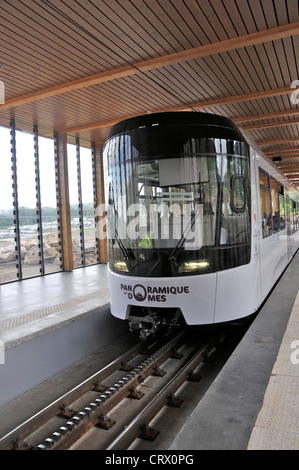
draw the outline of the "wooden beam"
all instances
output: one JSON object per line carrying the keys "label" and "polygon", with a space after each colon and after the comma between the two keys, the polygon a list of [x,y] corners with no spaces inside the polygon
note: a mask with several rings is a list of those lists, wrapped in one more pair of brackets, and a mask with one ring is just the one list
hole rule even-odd
{"label": "wooden beam", "polygon": [[286,139],[282,139],[263,141],[257,141],[256,144],[260,146],[274,145],[287,143],[298,142],[299,142],[299,136],[297,137]]}
{"label": "wooden beam", "polygon": [[241,126],[243,130],[250,131],[255,129],[266,128],[281,127],[286,126],[299,124],[299,120],[297,119],[292,119],[294,120],[284,121],[278,121],[270,123],[260,123],[258,124]]}
{"label": "wooden beam", "polygon": [[[217,98],[200,102],[192,103],[192,107],[199,109],[202,108],[235,103],[267,98],[284,95],[292,93],[292,89],[289,87],[278,88],[269,90],[265,90],[246,94],[236,95],[221,98]],[[234,118],[234,122],[236,122]]]}
{"label": "wooden beam", "polygon": [[[208,100],[190,103],[191,106],[183,105],[155,110],[151,110],[153,114],[163,112],[169,112],[186,111],[190,110],[190,106],[194,109],[202,109],[222,105],[261,99],[288,94],[292,92],[291,87],[284,87],[282,88],[278,88],[271,90],[265,90],[248,94],[236,95]],[[81,132],[109,127],[122,120],[131,118],[146,113],[144,110],[144,113],[124,116],[115,119],[86,124],[66,129],[60,129],[60,134],[66,134],[75,135]],[[235,122],[242,122],[242,119],[250,121],[253,120],[254,116],[244,117],[232,119]],[[293,110],[295,115],[297,110]],[[52,134],[48,134],[49,137]]]}
{"label": "wooden beam", "polygon": [[59,174],[60,202],[61,230],[62,249],[63,257],[63,267],[64,271],[73,271],[73,260],[72,241],[71,224],[70,207],[69,194],[68,173],[67,150],[67,140],[66,136],[58,135],[57,138],[57,143]]}
{"label": "wooden beam", "polygon": [[[276,112],[262,114],[256,115],[247,116],[235,118],[232,120],[236,123],[239,124],[243,122],[257,121],[260,120],[273,119],[283,117],[287,117],[297,115],[299,114],[299,109],[295,108],[294,109]],[[285,90],[290,90],[287,92],[291,93],[292,92],[291,88],[285,88]],[[288,93],[281,93],[281,95],[286,94]]]}
{"label": "wooden beam", "polygon": [[[97,206],[97,210],[105,203],[104,184],[103,156],[103,145],[95,145],[95,160],[96,182],[96,190]],[[102,211],[97,214],[97,237],[99,249],[99,259],[100,263],[106,263],[108,260],[108,255],[107,238],[103,238],[103,234],[101,225],[104,215],[102,215],[103,211]]]}
{"label": "wooden beam", "polygon": [[[163,110],[151,111],[154,112],[181,111],[190,110],[190,106],[195,109],[199,109],[216,106],[236,103],[268,98],[278,96],[280,96],[292,93],[293,90],[289,87],[275,88],[277,89],[266,90],[250,93],[217,98],[214,98],[209,100],[194,102],[189,105],[182,105],[174,107],[167,108],[161,109]],[[243,119],[242,117],[235,119]]]}
{"label": "wooden beam", "polygon": [[297,168],[295,169],[299,168],[299,161],[298,163],[286,164],[277,164],[276,166],[282,171],[288,171],[286,170],[293,168]]}
{"label": "wooden beam", "polygon": [[23,105],[39,100],[102,83],[143,72],[178,63],[218,54],[267,42],[299,34],[299,20],[288,24],[225,40],[177,52],[147,60],[126,65],[115,69],[102,72],[63,83],[10,99],[4,104],[0,105],[0,111]]}
{"label": "wooden beam", "polygon": [[268,150],[264,151],[265,154],[269,156],[270,155],[274,155],[272,156],[279,155],[280,155],[280,152],[283,153],[299,152],[299,147],[287,148],[282,147],[274,150]]}
{"label": "wooden beam", "polygon": [[[75,135],[81,132],[97,129],[110,127],[118,122],[123,119],[129,119],[129,118],[137,116],[137,114],[134,115],[126,116],[123,118],[118,118],[89,124],[77,126],[69,129],[60,130],[60,134],[66,134]],[[52,134],[48,134],[48,136],[50,135]]]}

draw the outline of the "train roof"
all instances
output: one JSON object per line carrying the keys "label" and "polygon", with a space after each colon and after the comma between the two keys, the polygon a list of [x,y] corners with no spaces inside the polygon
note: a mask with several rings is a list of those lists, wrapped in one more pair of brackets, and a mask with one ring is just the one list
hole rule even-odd
{"label": "train roof", "polygon": [[[112,126],[109,133],[108,140],[119,135],[130,134],[134,134],[140,130],[155,132],[156,135],[160,133],[159,143],[159,147],[162,146],[163,133],[168,131],[170,138],[176,141],[175,127],[185,129],[184,133],[190,137],[196,126],[196,135],[193,137],[219,138],[223,138],[240,141],[249,145],[261,159],[262,163],[262,167],[279,180],[289,191],[293,199],[299,202],[299,193],[295,187],[275,165],[264,154],[260,148],[245,135],[235,123],[228,118],[215,114],[202,112],[182,111],[174,112],[151,113],[133,117],[119,122]],[[190,128],[190,133],[186,129]]]}
{"label": "train roof", "polygon": [[149,128],[157,126],[172,128],[177,126],[194,128],[195,125],[198,128],[202,128],[203,133],[208,137],[232,139],[247,143],[245,136],[240,131],[238,127],[229,119],[219,115],[207,113],[187,111],[180,112],[174,112],[152,113],[138,116],[121,121],[111,127],[108,138],[109,139],[118,135],[133,132],[139,129]]}

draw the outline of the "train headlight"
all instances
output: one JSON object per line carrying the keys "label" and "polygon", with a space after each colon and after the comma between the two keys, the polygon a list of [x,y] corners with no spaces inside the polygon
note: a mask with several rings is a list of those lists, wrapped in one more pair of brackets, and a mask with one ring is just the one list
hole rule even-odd
{"label": "train headlight", "polygon": [[179,273],[192,272],[203,270],[209,267],[209,262],[206,260],[194,260],[190,261],[186,261],[181,264],[178,271]]}
{"label": "train headlight", "polygon": [[115,271],[116,270],[122,272],[129,272],[128,267],[127,269],[127,265],[125,261],[116,261],[114,264]]}

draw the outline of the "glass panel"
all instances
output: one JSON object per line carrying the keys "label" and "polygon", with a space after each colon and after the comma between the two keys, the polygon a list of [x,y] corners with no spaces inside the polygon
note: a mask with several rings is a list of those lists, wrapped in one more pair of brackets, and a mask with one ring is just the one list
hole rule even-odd
{"label": "glass panel", "polygon": [[16,136],[17,175],[18,179],[18,194],[19,210],[20,238],[22,265],[22,279],[34,276],[40,275],[40,242],[37,222],[36,205],[35,173],[34,152],[34,142],[33,135],[17,131]]}
{"label": "glass panel", "polygon": [[223,196],[221,212],[221,222],[220,245],[231,245],[237,243],[249,243],[250,237],[250,197],[249,174],[249,165],[246,159],[239,157],[223,157],[223,175],[222,179],[223,183]]}
{"label": "glass panel", "polygon": [[285,227],[285,208],[284,193],[284,189],[282,185],[278,184],[279,194],[279,204],[280,222],[280,228],[282,231]]}
{"label": "glass panel", "polygon": [[[217,182],[216,161],[215,157],[207,157],[193,158],[189,157],[184,159],[155,160],[150,162],[133,165],[121,163],[112,167],[112,178],[115,183],[109,198],[114,212],[115,226],[119,238],[124,246],[128,248],[148,247],[177,249],[178,242],[183,244],[185,250],[200,248],[204,245],[215,245],[215,217],[218,187]],[[197,234],[197,241],[194,240],[195,227]],[[151,244],[146,243],[151,238]]]}
{"label": "glass panel", "polygon": [[244,212],[245,208],[245,181],[243,177],[237,175],[232,177],[231,199],[231,204],[230,202],[231,207],[234,212],[239,213]]}
{"label": "glass panel", "polygon": [[291,233],[294,233],[294,203],[295,205],[294,200],[293,202],[291,198],[290,203],[290,215],[291,229]]}
{"label": "glass panel", "polygon": [[17,279],[15,242],[13,207],[12,185],[10,139],[10,130],[6,128],[0,128],[1,154],[0,188],[0,283],[4,283]]}
{"label": "glass panel", "polygon": [[82,252],[81,248],[80,227],[79,205],[78,196],[78,184],[77,169],[76,150],[76,146],[71,144],[67,145],[68,166],[69,188],[70,207],[71,213],[71,227],[72,237],[73,259],[74,267],[82,266]]}
{"label": "glass panel", "polygon": [[93,185],[92,162],[92,153],[90,148],[80,147],[81,173],[82,198],[83,210],[84,241],[85,259],[85,265],[93,264],[97,263],[96,237],[95,226],[94,201],[93,200]]}
{"label": "glass panel", "polygon": [[292,234],[291,227],[291,203],[290,199],[288,195],[286,195],[286,207],[285,205],[286,213],[286,218],[287,234],[290,235]]}
{"label": "glass panel", "polygon": [[61,269],[59,237],[57,217],[56,192],[56,178],[55,171],[54,148],[54,141],[50,139],[39,137],[39,151],[40,173],[40,181],[42,220],[42,225],[45,274],[60,271]]}
{"label": "glass panel", "polygon": [[295,212],[294,215],[294,230],[297,231],[298,229],[298,212],[299,204],[297,203],[295,203],[294,212]]}
{"label": "glass panel", "polygon": [[271,197],[272,211],[271,215],[273,218],[273,231],[274,233],[280,230],[280,219],[279,210],[278,189],[278,184],[276,180],[272,177],[270,177],[271,191]]}
{"label": "glass panel", "polygon": [[[250,185],[249,160],[243,157],[215,154],[215,149],[221,151],[221,141],[209,139],[210,145],[210,154],[200,154],[200,141],[191,139],[186,146],[186,155],[182,158],[128,160],[124,162],[122,156],[122,139],[118,137],[109,143],[106,150],[111,159],[108,163],[107,189],[108,215],[108,239],[111,269],[136,275],[149,276],[168,276],[220,270],[247,263],[250,259]],[[231,206],[232,178],[241,182],[235,204],[241,207]]]}
{"label": "glass panel", "polygon": [[269,175],[260,168],[259,170],[260,188],[261,203],[262,223],[262,237],[264,238],[272,234],[271,210],[270,188],[269,185]]}

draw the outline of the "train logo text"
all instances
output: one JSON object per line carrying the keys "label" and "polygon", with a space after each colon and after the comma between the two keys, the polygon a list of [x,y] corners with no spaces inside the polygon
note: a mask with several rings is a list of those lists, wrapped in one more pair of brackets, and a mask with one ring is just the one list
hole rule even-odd
{"label": "train logo text", "polygon": [[188,294],[190,289],[189,286],[169,286],[165,287],[161,286],[148,286],[146,287],[141,284],[137,284],[133,286],[129,284],[121,284],[120,288],[123,293],[128,296],[128,299],[133,299],[133,298],[139,302],[146,300],[150,302],[166,302],[169,295],[173,295]]}

